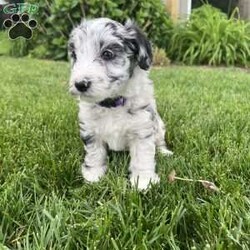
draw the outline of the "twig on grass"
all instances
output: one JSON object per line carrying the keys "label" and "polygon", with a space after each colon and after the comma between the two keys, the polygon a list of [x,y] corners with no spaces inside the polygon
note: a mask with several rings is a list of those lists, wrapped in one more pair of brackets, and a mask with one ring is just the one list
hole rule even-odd
{"label": "twig on grass", "polygon": [[205,180],[197,180],[186,178],[184,178],[176,176],[176,171],[174,170],[172,170],[168,176],[168,179],[170,183],[175,182],[173,181],[178,180],[192,182],[198,182],[202,184],[204,188],[209,189],[207,190],[218,192],[220,191],[218,187],[212,182]]}

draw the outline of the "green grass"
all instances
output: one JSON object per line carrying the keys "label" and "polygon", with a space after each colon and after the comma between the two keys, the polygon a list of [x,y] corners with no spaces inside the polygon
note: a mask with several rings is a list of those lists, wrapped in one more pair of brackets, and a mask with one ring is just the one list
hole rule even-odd
{"label": "green grass", "polygon": [[[98,184],[89,185],[83,181],[79,169],[83,156],[83,147],[79,137],[77,118],[77,104],[67,92],[67,82],[69,75],[69,67],[66,63],[1,57],[0,62],[1,79],[0,84],[0,249],[56,249],[197,249],[249,249],[250,235],[250,149],[250,72],[233,68],[172,67],[152,70],[151,77],[155,83],[155,89],[159,112],[168,126],[167,141],[175,155],[169,159],[157,154],[157,167],[162,182],[145,193],[139,193],[129,187],[127,179],[127,170],[129,158],[126,153],[111,153],[109,160],[109,172]],[[168,183],[167,176],[173,168],[177,171],[178,176],[193,178],[202,178],[213,181],[220,187],[221,193],[211,193],[199,184],[182,182]]]}

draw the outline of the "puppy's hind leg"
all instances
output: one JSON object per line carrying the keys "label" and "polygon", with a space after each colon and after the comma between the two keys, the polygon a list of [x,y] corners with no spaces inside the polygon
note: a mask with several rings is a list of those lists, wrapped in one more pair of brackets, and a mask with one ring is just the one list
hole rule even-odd
{"label": "puppy's hind leg", "polygon": [[165,130],[166,132],[165,126],[161,118],[157,112],[156,119],[156,137],[155,135],[156,141],[156,146],[157,150],[159,150],[162,154],[166,156],[170,156],[173,155],[173,152],[167,149],[166,143],[165,140]]}

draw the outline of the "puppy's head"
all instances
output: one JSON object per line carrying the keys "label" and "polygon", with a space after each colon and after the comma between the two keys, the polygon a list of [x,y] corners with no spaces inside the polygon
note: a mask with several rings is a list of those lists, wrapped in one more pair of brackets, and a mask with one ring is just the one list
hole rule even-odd
{"label": "puppy's head", "polygon": [[133,75],[135,67],[139,67],[143,70],[148,70],[152,60],[152,56],[151,45],[142,32],[130,21],[124,25],[106,18],[100,18],[98,19],[84,21],[72,31],[70,38],[68,47],[71,63],[70,91],[72,94],[79,95],[87,101],[91,102],[95,102],[119,95],[126,88],[126,84]]}

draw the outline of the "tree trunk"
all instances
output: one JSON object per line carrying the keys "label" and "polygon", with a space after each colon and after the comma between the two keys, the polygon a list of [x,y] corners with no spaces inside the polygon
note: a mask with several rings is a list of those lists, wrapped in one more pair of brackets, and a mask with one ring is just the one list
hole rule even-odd
{"label": "tree trunk", "polygon": [[176,21],[179,17],[179,1],[177,0],[165,0],[165,5],[167,10],[170,14],[173,20]]}
{"label": "tree trunk", "polygon": [[248,0],[239,0],[238,6],[240,11],[240,17],[241,19],[250,20],[250,1]]}

